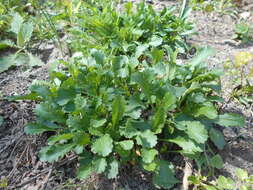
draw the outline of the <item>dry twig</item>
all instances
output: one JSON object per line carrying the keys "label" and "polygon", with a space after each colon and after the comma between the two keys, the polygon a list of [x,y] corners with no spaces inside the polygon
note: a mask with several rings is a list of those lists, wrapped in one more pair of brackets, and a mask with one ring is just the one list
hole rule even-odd
{"label": "dry twig", "polygon": [[191,160],[188,158],[183,159],[185,160],[185,165],[184,172],[183,183],[181,189],[182,190],[188,190],[189,188],[189,184],[188,179],[190,175],[191,177],[192,173],[192,160]]}

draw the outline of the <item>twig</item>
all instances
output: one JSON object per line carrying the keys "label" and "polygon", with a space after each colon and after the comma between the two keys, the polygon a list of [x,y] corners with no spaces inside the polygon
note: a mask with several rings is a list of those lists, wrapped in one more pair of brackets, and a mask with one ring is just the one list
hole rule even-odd
{"label": "twig", "polygon": [[37,175],[26,181],[16,187],[17,188],[21,188],[26,185],[30,183],[31,182],[32,182],[37,179],[38,179],[38,177],[47,172],[49,169],[48,168],[44,170],[43,170]]}
{"label": "twig", "polygon": [[14,172],[17,168],[19,163],[23,157],[27,149],[28,145],[26,145],[26,146],[20,157],[17,162],[16,162],[13,164],[13,168],[9,174],[8,173],[8,178],[10,178],[13,174]]}
{"label": "twig", "polygon": [[11,141],[11,143],[7,144],[5,147],[0,150],[0,154],[6,150],[15,143],[17,139],[21,138],[22,135],[19,135],[18,137]]}
{"label": "twig", "polygon": [[[10,154],[9,158],[7,159],[6,164],[9,162],[12,157],[14,152],[16,149],[19,144],[20,146],[21,139],[22,141],[21,136],[23,135],[21,135],[16,139],[19,139],[15,145],[11,153]],[[17,140],[12,141],[14,142]]]}
{"label": "twig", "polygon": [[47,172],[49,173],[47,174],[50,174],[48,178],[49,178],[51,174],[53,169],[56,168],[56,169],[67,163],[72,161],[76,159],[78,157],[75,155],[71,157],[66,159],[61,162],[56,164],[56,163],[54,164],[49,168],[42,170],[39,174],[32,178],[24,182],[15,188],[21,188],[26,185],[32,182],[37,179],[39,179],[37,178]]}
{"label": "twig", "polygon": [[50,169],[46,177],[45,178],[43,183],[42,184],[41,188],[39,189],[44,190],[45,189],[49,179],[51,175],[54,168],[55,164],[53,164]]}
{"label": "twig", "polygon": [[185,166],[184,170],[183,183],[181,189],[182,190],[188,190],[189,188],[189,183],[188,179],[190,175],[191,177],[192,173],[192,160],[191,160],[188,158],[183,159],[185,160]]}
{"label": "twig", "polygon": [[74,156],[69,157],[64,160],[63,160],[60,162],[56,164],[55,163],[55,167],[56,169],[68,163],[73,161],[73,160],[77,159],[77,155],[72,155]]}

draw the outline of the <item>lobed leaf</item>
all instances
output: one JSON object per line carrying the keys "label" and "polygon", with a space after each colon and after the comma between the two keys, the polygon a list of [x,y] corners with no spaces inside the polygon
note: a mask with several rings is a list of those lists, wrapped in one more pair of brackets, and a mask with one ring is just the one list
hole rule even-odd
{"label": "lobed leaf", "polygon": [[153,182],[157,187],[162,188],[169,189],[173,187],[177,182],[178,184],[178,180],[174,177],[174,173],[170,166],[171,164],[169,162],[162,160],[160,160],[158,166],[159,169],[158,170],[153,177]]}
{"label": "lobed leaf", "polygon": [[109,134],[106,134],[101,137],[95,140],[96,141],[92,144],[91,149],[92,152],[100,155],[104,157],[109,155],[112,151],[113,147],[113,140],[110,136]]}
{"label": "lobed leaf", "polygon": [[57,144],[55,145],[47,146],[42,148],[39,153],[40,159],[41,161],[45,161],[52,162],[56,161],[62,157],[67,153],[72,150],[72,149],[74,146],[74,144]]}
{"label": "lobed leaf", "polygon": [[221,126],[230,127],[244,127],[245,125],[245,118],[242,116],[238,114],[232,113],[225,113],[227,114],[220,115],[219,114],[218,119],[214,120],[215,123],[221,125]]}

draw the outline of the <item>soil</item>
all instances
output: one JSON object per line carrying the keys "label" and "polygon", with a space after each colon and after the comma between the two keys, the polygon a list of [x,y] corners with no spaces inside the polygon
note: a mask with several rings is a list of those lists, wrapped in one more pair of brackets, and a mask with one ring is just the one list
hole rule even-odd
{"label": "soil", "polygon": [[[16,189],[29,190],[45,189],[49,190],[56,189],[85,189],[94,190],[98,189],[103,190],[117,189],[132,190],[155,190],[151,182],[151,177],[136,167],[126,167],[121,169],[119,177],[115,180],[108,180],[104,177],[100,175],[92,175],[89,179],[82,181],[75,179],[75,169],[77,161],[75,155],[68,155],[60,162],[53,164],[40,162],[38,158],[38,152],[46,143],[47,134],[36,136],[27,136],[23,130],[25,124],[34,120],[33,109],[36,103],[28,101],[10,102],[4,100],[0,100],[0,115],[4,117],[4,123],[0,128],[0,184],[7,180],[8,182],[8,189],[12,190]],[[225,61],[233,59],[233,56],[238,52],[245,51],[249,51],[253,53],[253,42],[243,45],[236,41],[232,40],[234,25],[238,22],[238,18],[213,12],[209,13],[198,11],[194,11],[190,18],[196,25],[198,34],[189,39],[189,42],[195,46],[210,46],[216,49],[216,55],[208,60],[210,68],[215,67],[222,68]],[[226,76],[222,78],[222,94],[226,102],[221,106],[223,112],[230,111],[243,114],[247,119],[247,125],[243,128],[221,128],[225,136],[227,143],[225,149],[219,152],[224,160],[225,168],[218,173],[234,177],[235,168],[239,167],[245,169],[251,174],[253,174],[253,132],[252,127],[253,111],[252,106],[246,107],[228,99],[232,88],[230,78]],[[53,43],[41,44],[36,54],[45,62],[44,66],[26,70],[22,67],[14,68],[6,72],[0,74],[0,91],[4,97],[12,95],[22,94],[26,93],[33,80],[46,80],[48,77],[48,69],[55,60],[63,58],[57,46]],[[164,6],[177,5],[178,2],[163,0],[150,1],[158,10]],[[239,9],[239,14],[249,11],[253,11],[251,0],[247,0]],[[180,157],[175,157],[173,161],[177,161],[180,166],[184,166],[184,160]],[[182,168],[178,168],[178,177],[182,179]],[[253,12],[247,19],[253,21]],[[64,58],[67,59],[67,54]]]}

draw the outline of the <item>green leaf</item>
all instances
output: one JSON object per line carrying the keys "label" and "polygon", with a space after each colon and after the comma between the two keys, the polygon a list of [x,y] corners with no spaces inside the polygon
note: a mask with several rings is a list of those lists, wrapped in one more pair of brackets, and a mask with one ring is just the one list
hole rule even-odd
{"label": "green leaf", "polygon": [[147,130],[143,132],[135,139],[137,140],[137,144],[142,146],[143,147],[147,148],[151,148],[155,146],[157,143],[157,137],[154,133],[149,130]]}
{"label": "green leaf", "polygon": [[251,187],[247,187],[247,185],[241,185],[240,188],[240,190],[252,190],[252,188]]}
{"label": "green leaf", "polygon": [[162,44],[163,40],[161,37],[157,36],[153,36],[151,39],[151,42],[150,40],[149,45],[156,47]]}
{"label": "green leaf", "polygon": [[154,159],[157,154],[158,156],[158,151],[155,149],[141,149],[141,155],[143,162],[147,163],[151,163]]}
{"label": "green leaf", "polygon": [[245,118],[242,116],[238,114],[232,113],[227,113],[223,115],[220,115],[219,114],[218,119],[214,120],[215,123],[221,125],[221,126],[230,127],[244,127],[245,125]]}
{"label": "green leaf", "polygon": [[83,165],[79,167],[77,173],[77,177],[80,179],[85,179],[91,175],[93,171],[93,169],[91,165]]}
{"label": "green leaf", "polygon": [[174,143],[178,145],[183,149],[184,153],[191,154],[193,154],[197,152],[202,152],[203,150],[198,146],[193,141],[187,137],[181,137],[180,136],[176,137],[177,138],[166,140],[169,142],[170,142]]}
{"label": "green leaf", "polygon": [[14,55],[10,55],[8,56],[0,57],[0,73],[5,71],[9,69],[11,66],[15,66],[16,64],[16,56]]}
{"label": "green leaf", "polygon": [[74,99],[76,95],[76,92],[74,88],[60,88],[57,93],[57,97],[56,100],[58,104],[62,106],[67,104],[70,100]]}
{"label": "green leaf", "polygon": [[173,187],[177,182],[178,184],[178,180],[174,177],[174,173],[170,166],[171,164],[169,162],[162,160],[159,163],[159,168],[156,172],[153,177],[153,182],[158,188],[162,188],[169,189]]}
{"label": "green leaf", "polygon": [[31,22],[27,23],[22,24],[22,25],[18,33],[17,40],[17,45],[21,47],[22,47],[26,44],[25,43],[29,42],[29,41],[31,38],[33,30],[33,23]]}
{"label": "green leaf", "polygon": [[57,142],[64,140],[65,141],[73,138],[74,136],[74,134],[70,133],[66,133],[61,135],[51,136],[48,140],[48,144],[51,145],[55,144]]}
{"label": "green leaf", "polygon": [[116,178],[119,172],[119,164],[117,160],[114,160],[110,163],[108,173],[107,172],[107,177],[110,179]]}
{"label": "green leaf", "polygon": [[105,57],[103,53],[94,49],[91,51],[91,55],[95,58],[97,64],[103,65]]}
{"label": "green leaf", "polygon": [[218,190],[214,187],[209,185],[204,185],[205,189],[208,190]]}
{"label": "green leaf", "polygon": [[73,144],[56,144],[58,145],[47,146],[42,148],[39,153],[40,159],[41,161],[45,161],[52,162],[56,161],[60,158],[62,157],[70,151],[74,146]]}
{"label": "green leaf", "polygon": [[137,72],[133,74],[132,75],[131,81],[134,83],[135,83],[139,84],[142,89],[142,90],[146,96],[150,99],[153,92],[152,87],[152,82],[155,78],[153,71],[147,70],[142,71],[144,72]]}
{"label": "green leaf", "polygon": [[65,117],[64,113],[61,110],[53,108],[49,103],[45,102],[36,106],[35,110],[34,110],[36,114],[39,118],[47,120],[53,122],[65,123],[66,120]]}
{"label": "green leaf", "polygon": [[123,161],[124,163],[125,160],[129,160],[131,152],[133,151],[129,150],[125,150],[118,144],[117,143],[114,150],[120,157],[122,162]]}
{"label": "green leaf", "polygon": [[186,122],[187,126],[187,130],[186,132],[190,138],[194,140],[199,143],[204,143],[206,142],[208,138],[208,134],[207,130],[206,130],[204,125],[197,121],[190,121]]}
{"label": "green leaf", "polygon": [[107,120],[105,119],[101,119],[99,120],[91,120],[91,126],[95,128],[98,128],[102,126],[106,123]]}
{"label": "green leaf", "polygon": [[126,78],[129,74],[128,68],[125,65],[127,64],[128,60],[127,56],[115,56],[117,57],[113,58],[112,66],[114,74],[115,74],[115,76],[123,78]]}
{"label": "green leaf", "polygon": [[113,127],[116,126],[123,116],[123,115],[125,111],[125,107],[126,103],[124,97],[122,96],[117,96],[113,102],[112,109],[112,123]]}
{"label": "green leaf", "polygon": [[67,126],[71,129],[78,130],[83,130],[89,125],[89,121],[88,123],[87,118],[82,117],[79,115],[69,115],[67,120],[66,121]]}
{"label": "green leaf", "polygon": [[112,151],[113,147],[113,141],[109,134],[105,134],[105,135],[99,138],[93,143],[91,147],[91,151],[94,153],[96,153],[100,155],[106,157],[104,156],[108,156]]}
{"label": "green leaf", "polygon": [[157,63],[161,61],[162,61],[164,55],[164,51],[162,50],[160,50],[156,48],[152,49],[151,53],[153,61],[155,62],[153,63]]}
{"label": "green leaf", "polygon": [[243,181],[248,179],[249,178],[248,173],[247,171],[240,168],[237,168],[236,170],[236,174],[237,178]]}
{"label": "green leaf", "polygon": [[75,134],[74,135],[74,142],[79,145],[82,146],[84,146],[90,143],[90,135],[86,133],[79,132]]}
{"label": "green leaf", "polygon": [[28,53],[29,59],[29,66],[33,67],[36,66],[41,66],[45,64],[40,60],[42,59],[40,59],[36,56],[35,56],[30,53]]}
{"label": "green leaf", "polygon": [[10,40],[4,40],[0,41],[0,50],[5,49],[11,47],[15,47],[15,44]]}
{"label": "green leaf", "polygon": [[17,45],[20,49],[21,48],[25,46],[25,41],[22,30],[22,26],[19,32],[18,31],[17,40]]}
{"label": "green leaf", "polygon": [[92,162],[95,172],[99,173],[99,174],[104,172],[106,168],[107,164],[106,159],[104,158],[98,158],[92,161]]}
{"label": "green leaf", "polygon": [[189,175],[188,180],[190,183],[190,184],[199,185],[201,184],[201,179],[197,176],[190,176]]}
{"label": "green leaf", "polygon": [[0,128],[4,122],[4,119],[1,115],[0,118]]}
{"label": "green leaf", "polygon": [[131,150],[133,148],[134,142],[131,140],[125,140],[118,143],[124,150]]}
{"label": "green leaf", "polygon": [[84,147],[80,145],[76,145],[78,146],[75,146],[73,151],[78,155],[82,154],[84,151]]}
{"label": "green leaf", "polygon": [[213,106],[203,106],[199,108],[198,108],[196,112],[194,113],[196,117],[201,116],[201,115],[205,116],[210,119],[214,119],[217,118],[218,114],[218,113],[215,107]]}
{"label": "green leaf", "polygon": [[190,64],[192,67],[196,67],[201,65],[203,62],[204,61],[209,57],[213,55],[214,55],[215,51],[215,50],[210,47],[206,47],[202,48],[198,54],[191,60]]}
{"label": "green leaf", "polygon": [[223,176],[219,176],[219,179],[218,177],[217,182],[218,188],[227,189],[234,189],[235,185],[235,182],[230,178],[229,177],[227,178]]}
{"label": "green leaf", "polygon": [[218,130],[216,130],[216,129],[212,127],[209,132],[209,134],[211,141],[215,144],[218,149],[222,150],[224,147],[226,143],[224,138],[223,133]]}
{"label": "green leaf", "polygon": [[140,118],[142,112],[141,108],[138,109],[137,107],[136,109],[130,110],[125,113],[125,116],[128,116],[132,118],[132,119],[136,119],[136,120]]}
{"label": "green leaf", "polygon": [[152,119],[152,131],[154,131],[157,135],[157,133],[161,133],[162,129],[164,126],[166,119],[167,114],[163,106],[164,105],[160,106],[158,110],[156,112],[153,118]]}
{"label": "green leaf", "polygon": [[179,18],[183,19],[183,20],[188,18],[189,13],[191,10],[191,9],[188,5],[188,1],[187,0],[183,0],[182,6],[181,6]]}
{"label": "green leaf", "polygon": [[142,165],[143,168],[147,171],[155,171],[157,167],[157,163],[156,162],[148,163],[148,164],[143,162]]}
{"label": "green leaf", "polygon": [[77,109],[77,110],[81,110],[84,109],[87,104],[87,100],[79,94],[77,94],[74,100],[75,106]]}
{"label": "green leaf", "polygon": [[24,20],[20,15],[19,13],[14,13],[13,18],[11,24],[11,28],[10,30],[16,34],[18,34],[21,28],[24,21]]}
{"label": "green leaf", "polygon": [[52,94],[50,90],[50,87],[46,85],[36,84],[37,83],[33,84],[30,88],[30,89],[32,92],[36,92],[37,95],[43,97],[45,99],[49,98]]}
{"label": "green leaf", "polygon": [[90,176],[94,170],[92,163],[92,158],[90,154],[88,153],[86,154],[82,157],[81,156],[80,163],[80,167],[78,169],[77,173],[77,177],[80,179],[84,179]]}
{"label": "green leaf", "polygon": [[213,156],[210,161],[210,165],[215,168],[220,169],[222,169],[224,164],[222,159],[220,155],[216,154],[218,155]]}
{"label": "green leaf", "polygon": [[121,136],[125,136],[127,138],[131,138],[140,134],[140,130],[139,132],[134,126],[134,122],[132,120],[128,120],[125,126],[124,127],[120,127],[120,134]]}
{"label": "green leaf", "polygon": [[38,94],[33,92],[25,95],[18,96],[20,95],[15,96],[11,96],[5,98],[9,101],[26,100],[32,100],[39,101],[43,100],[38,96]]}
{"label": "green leaf", "polygon": [[54,127],[54,128],[40,124],[34,123],[31,123],[27,124],[24,130],[26,134],[35,135],[33,134],[38,134],[49,131],[57,131],[57,129],[61,128],[59,127]]}
{"label": "green leaf", "polygon": [[143,44],[143,45],[138,46],[136,49],[135,57],[138,58],[147,50],[149,46],[147,44]]}
{"label": "green leaf", "polygon": [[22,28],[22,34],[25,42],[29,42],[32,36],[33,30],[33,23],[31,22],[27,22],[29,23],[25,23],[23,24],[21,30]]}
{"label": "green leaf", "polygon": [[177,101],[176,97],[173,93],[169,92],[167,92],[164,97],[162,101],[161,107],[162,106],[164,106],[164,109],[167,111],[169,111],[173,106],[176,102]]}

